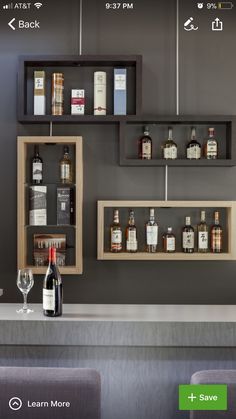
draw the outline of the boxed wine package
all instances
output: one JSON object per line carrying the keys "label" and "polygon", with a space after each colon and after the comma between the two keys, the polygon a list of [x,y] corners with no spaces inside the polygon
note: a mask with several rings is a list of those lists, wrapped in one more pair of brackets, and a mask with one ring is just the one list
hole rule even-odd
{"label": "boxed wine package", "polygon": [[127,113],[127,70],[123,68],[115,68],[114,71],[114,115],[126,115]]}
{"label": "boxed wine package", "polygon": [[45,71],[35,71],[34,74],[34,115],[45,115],[46,111],[46,100],[45,75]]}
{"label": "boxed wine package", "polygon": [[29,224],[32,225],[47,225],[47,186],[30,186],[29,191]]}
{"label": "boxed wine package", "polygon": [[72,89],[71,92],[71,114],[74,115],[84,115],[85,111],[85,90],[83,89]]}
{"label": "boxed wine package", "polygon": [[34,234],[34,250],[33,254],[34,260],[34,266],[47,266],[48,262],[49,248],[52,247],[56,248],[56,261],[58,266],[65,266],[66,262],[66,234]]}
{"label": "boxed wine package", "polygon": [[57,190],[57,225],[70,225],[74,223],[74,192],[73,188],[67,187],[58,187]]}

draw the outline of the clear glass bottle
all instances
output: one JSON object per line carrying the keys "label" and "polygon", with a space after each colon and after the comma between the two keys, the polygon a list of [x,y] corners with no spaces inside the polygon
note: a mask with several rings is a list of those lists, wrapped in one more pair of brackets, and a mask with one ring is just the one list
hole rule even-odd
{"label": "clear glass bottle", "polygon": [[177,159],[177,144],[174,142],[173,137],[173,131],[172,127],[169,127],[168,130],[168,137],[167,141],[163,144],[163,158],[167,160],[168,159]]}
{"label": "clear glass bottle", "polygon": [[209,128],[208,133],[208,138],[205,145],[205,158],[208,159],[217,159],[218,157],[218,143],[215,137],[215,129],[213,128]]}
{"label": "clear glass bottle", "polygon": [[172,227],[168,227],[167,232],[163,234],[163,251],[166,253],[174,253],[176,250],[176,238],[174,234],[173,233]]}
{"label": "clear glass bottle", "polygon": [[119,220],[119,210],[117,209],[115,209],[113,215],[113,222],[110,227],[111,239],[110,251],[116,253],[121,252],[122,250],[122,231]]}
{"label": "clear glass bottle", "polygon": [[206,215],[205,211],[201,211],[201,220],[199,225],[198,226],[198,252],[203,253],[204,253],[208,252],[209,244],[209,231],[208,226],[206,223]]}
{"label": "clear glass bottle", "polygon": [[152,159],[152,140],[150,136],[149,126],[145,126],[143,135],[140,139],[139,144],[139,158],[141,159],[148,160]]}
{"label": "clear glass bottle", "polygon": [[193,253],[194,251],[194,238],[195,240],[194,233],[194,229],[191,225],[191,219],[190,217],[186,217],[186,222],[182,232],[182,248],[184,253]]}
{"label": "clear glass bottle", "polygon": [[191,129],[191,139],[187,146],[187,159],[191,159],[190,160],[194,159],[196,160],[201,158],[201,145],[196,139],[196,129],[197,128],[193,127]]}
{"label": "clear glass bottle", "polygon": [[72,163],[71,159],[69,155],[69,148],[68,146],[64,146],[64,153],[63,157],[60,161],[60,177],[61,183],[66,184],[71,184],[72,182],[73,177],[72,172]]}
{"label": "clear glass bottle", "polygon": [[157,252],[158,238],[158,225],[155,220],[155,212],[154,208],[151,208],[150,211],[149,221],[146,224],[146,251],[150,253],[154,253]]}
{"label": "clear glass bottle", "polygon": [[218,211],[215,211],[214,216],[214,224],[211,229],[211,251],[214,253],[221,253],[223,250],[223,230],[220,224],[219,213]]}
{"label": "clear glass bottle", "polygon": [[128,224],[126,228],[126,251],[132,253],[133,253],[137,252],[138,248],[137,233],[137,229],[135,225],[134,213],[135,212],[131,209],[129,213],[129,219]]}

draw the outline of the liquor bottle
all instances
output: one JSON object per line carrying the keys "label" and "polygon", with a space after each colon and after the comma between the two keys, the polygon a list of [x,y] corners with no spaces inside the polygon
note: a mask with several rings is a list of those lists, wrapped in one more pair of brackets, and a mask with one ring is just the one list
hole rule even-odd
{"label": "liquor bottle", "polygon": [[62,316],[62,310],[63,296],[61,276],[57,267],[56,260],[56,247],[49,247],[49,263],[47,271],[44,279],[43,288],[43,312],[45,316],[51,317]]}
{"label": "liquor bottle", "polygon": [[194,251],[194,229],[191,225],[191,219],[190,217],[186,217],[186,223],[182,233],[182,244],[183,252],[186,253],[193,253]]}
{"label": "liquor bottle", "polygon": [[217,210],[214,214],[214,218],[215,220],[214,224],[211,229],[211,251],[214,253],[221,253],[223,249],[222,250],[223,236],[223,231],[219,221],[219,213]]}
{"label": "liquor bottle", "polygon": [[53,73],[52,76],[52,115],[63,115],[64,111],[64,77],[63,73]]}
{"label": "liquor bottle", "polygon": [[177,159],[177,144],[174,142],[173,137],[173,130],[170,126],[168,129],[169,134],[168,135],[168,140],[164,143],[163,148],[163,158],[166,159]]}
{"label": "liquor bottle", "polygon": [[68,146],[64,146],[64,153],[63,157],[60,161],[60,175],[61,183],[65,184],[69,184],[72,183],[72,164],[71,160],[69,156],[69,148]]}
{"label": "liquor bottle", "polygon": [[215,137],[215,129],[213,128],[209,128],[208,137],[208,138],[205,145],[205,157],[208,159],[217,159],[218,157],[218,143]]}
{"label": "liquor bottle", "polygon": [[198,226],[198,252],[203,253],[204,253],[208,252],[209,242],[209,234],[208,227],[206,223],[206,215],[205,211],[201,211],[201,221],[199,225]]}
{"label": "liquor bottle", "polygon": [[128,224],[126,230],[126,251],[132,253],[137,252],[138,248],[137,233],[137,229],[135,225],[134,212],[133,210],[130,210],[129,215],[129,219]]}
{"label": "liquor bottle", "polygon": [[158,225],[155,221],[155,212],[154,208],[151,208],[150,211],[150,215],[149,220],[146,224],[146,251],[150,253],[154,253],[157,252],[158,238]]}
{"label": "liquor bottle", "polygon": [[167,231],[168,232],[163,235],[163,251],[167,253],[174,253],[176,249],[176,240],[175,236],[172,231],[172,227],[168,227]]}
{"label": "liquor bottle", "polygon": [[35,184],[42,184],[43,176],[43,161],[39,154],[39,149],[38,145],[35,145],[34,152],[34,156],[32,160],[32,183]]}
{"label": "liquor bottle", "polygon": [[152,159],[152,140],[150,136],[149,127],[147,126],[145,126],[143,135],[139,142],[139,158],[148,160]]}
{"label": "liquor bottle", "polygon": [[187,159],[200,159],[201,157],[201,145],[196,139],[196,129],[193,127],[192,126],[191,133],[191,139],[187,146]]}
{"label": "liquor bottle", "polygon": [[113,222],[110,229],[111,235],[111,246],[110,248],[111,252],[121,252],[122,250],[122,232],[119,220],[119,210],[117,209],[114,210],[113,218]]}

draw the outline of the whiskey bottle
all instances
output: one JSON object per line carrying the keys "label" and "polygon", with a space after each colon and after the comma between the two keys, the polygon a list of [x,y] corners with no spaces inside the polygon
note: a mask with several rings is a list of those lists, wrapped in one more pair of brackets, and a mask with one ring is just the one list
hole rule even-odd
{"label": "whiskey bottle", "polygon": [[72,183],[72,163],[69,154],[69,148],[68,146],[64,146],[64,153],[63,157],[60,162],[60,177],[61,183],[65,184],[69,184]]}
{"label": "whiskey bottle", "polygon": [[129,215],[129,219],[128,224],[126,230],[126,251],[132,253],[137,252],[138,248],[137,233],[137,229],[135,225],[134,212],[133,210],[130,210]]}
{"label": "whiskey bottle", "polygon": [[203,253],[204,253],[208,252],[209,242],[209,234],[208,227],[206,223],[206,215],[205,211],[201,211],[201,221],[199,225],[198,226],[198,252]]}
{"label": "whiskey bottle", "polygon": [[167,231],[168,232],[163,235],[163,251],[166,253],[174,253],[176,249],[176,238],[172,231],[172,227],[168,227]]}
{"label": "whiskey bottle", "polygon": [[221,253],[223,249],[222,242],[223,244],[223,231],[219,221],[219,213],[217,210],[214,214],[214,220],[215,218],[214,224],[211,229],[211,251],[214,253]]}
{"label": "whiskey bottle", "polygon": [[113,222],[110,228],[111,238],[111,244],[110,248],[111,252],[117,253],[122,251],[122,232],[119,220],[119,210],[117,209],[114,210],[113,218]]}
{"label": "whiskey bottle", "polygon": [[52,76],[52,115],[63,115],[64,111],[64,74],[62,73],[53,73]]}
{"label": "whiskey bottle", "polygon": [[169,134],[168,135],[168,140],[164,143],[163,148],[163,158],[166,159],[177,159],[177,144],[174,142],[173,137],[173,130],[170,126],[168,129]]}
{"label": "whiskey bottle", "polygon": [[208,159],[217,159],[218,157],[218,143],[215,137],[215,129],[213,128],[209,128],[208,137],[208,138],[205,145],[205,157]]}
{"label": "whiskey bottle", "polygon": [[186,253],[193,253],[194,251],[194,229],[191,225],[191,219],[190,217],[186,217],[186,223],[182,233],[182,244],[183,252]]}
{"label": "whiskey bottle", "polygon": [[201,145],[196,139],[196,129],[193,127],[192,126],[191,133],[191,139],[187,146],[187,159],[194,159],[196,160],[201,158]]}
{"label": "whiskey bottle", "polygon": [[142,159],[148,160],[152,159],[152,140],[150,136],[149,127],[147,126],[145,126],[143,135],[139,142],[139,158]]}
{"label": "whiskey bottle", "polygon": [[37,145],[35,145],[34,154],[34,156],[32,160],[32,183],[37,185],[42,184],[43,176],[43,161],[39,154],[39,146]]}
{"label": "whiskey bottle", "polygon": [[155,212],[154,208],[151,208],[150,211],[150,215],[149,220],[146,224],[146,251],[150,253],[154,253],[157,252],[158,238],[158,225],[155,221]]}

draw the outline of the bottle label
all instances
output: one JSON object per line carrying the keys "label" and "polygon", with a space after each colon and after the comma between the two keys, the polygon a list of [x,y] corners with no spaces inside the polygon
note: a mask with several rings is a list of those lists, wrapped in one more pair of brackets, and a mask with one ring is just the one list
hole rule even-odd
{"label": "bottle label", "polygon": [[187,158],[190,159],[200,159],[201,157],[201,149],[198,145],[194,145],[194,146],[188,148],[187,151]]}
{"label": "bottle label", "polygon": [[112,243],[117,244],[121,244],[122,242],[122,232],[119,230],[113,230],[112,233],[112,239],[111,237]]}
{"label": "bottle label", "polygon": [[158,226],[148,226],[146,227],[147,239],[147,245],[157,245],[158,243]]}
{"label": "bottle label", "polygon": [[40,77],[35,77],[35,90],[40,90],[44,89],[44,78]]}
{"label": "bottle label", "polygon": [[169,251],[175,251],[175,238],[173,237],[167,237],[166,242],[166,250]]}
{"label": "bottle label", "polygon": [[172,147],[165,147],[164,150],[164,158],[167,159],[177,159],[177,148],[174,146],[170,146]]}
{"label": "bottle label", "polygon": [[137,241],[136,230],[132,230],[128,232],[128,237],[126,245],[127,251],[137,251]]}
{"label": "bottle label", "polygon": [[71,180],[70,179],[70,165],[68,164],[62,164],[61,167],[61,179]]}
{"label": "bottle label", "polygon": [[220,230],[213,230],[212,233],[212,250],[220,252],[221,250],[222,252],[222,231]]}
{"label": "bottle label", "polygon": [[142,146],[142,158],[145,159],[151,159],[151,143],[143,143]]}
{"label": "bottle label", "polygon": [[45,289],[44,287],[43,292],[43,310],[48,310],[55,311],[55,289],[51,290]]}
{"label": "bottle label", "polygon": [[194,232],[183,232],[183,248],[186,249],[194,249]]}
{"label": "bottle label", "polygon": [[42,163],[36,162],[38,163],[33,163],[32,168],[32,173],[33,171],[32,176],[33,180],[37,180],[41,181],[42,179]]}
{"label": "bottle label", "polygon": [[216,141],[212,140],[208,140],[207,145],[207,156],[213,157],[217,157],[217,145]]}
{"label": "bottle label", "polygon": [[198,235],[198,248],[201,250],[207,250],[208,248],[208,232],[199,232]]}

